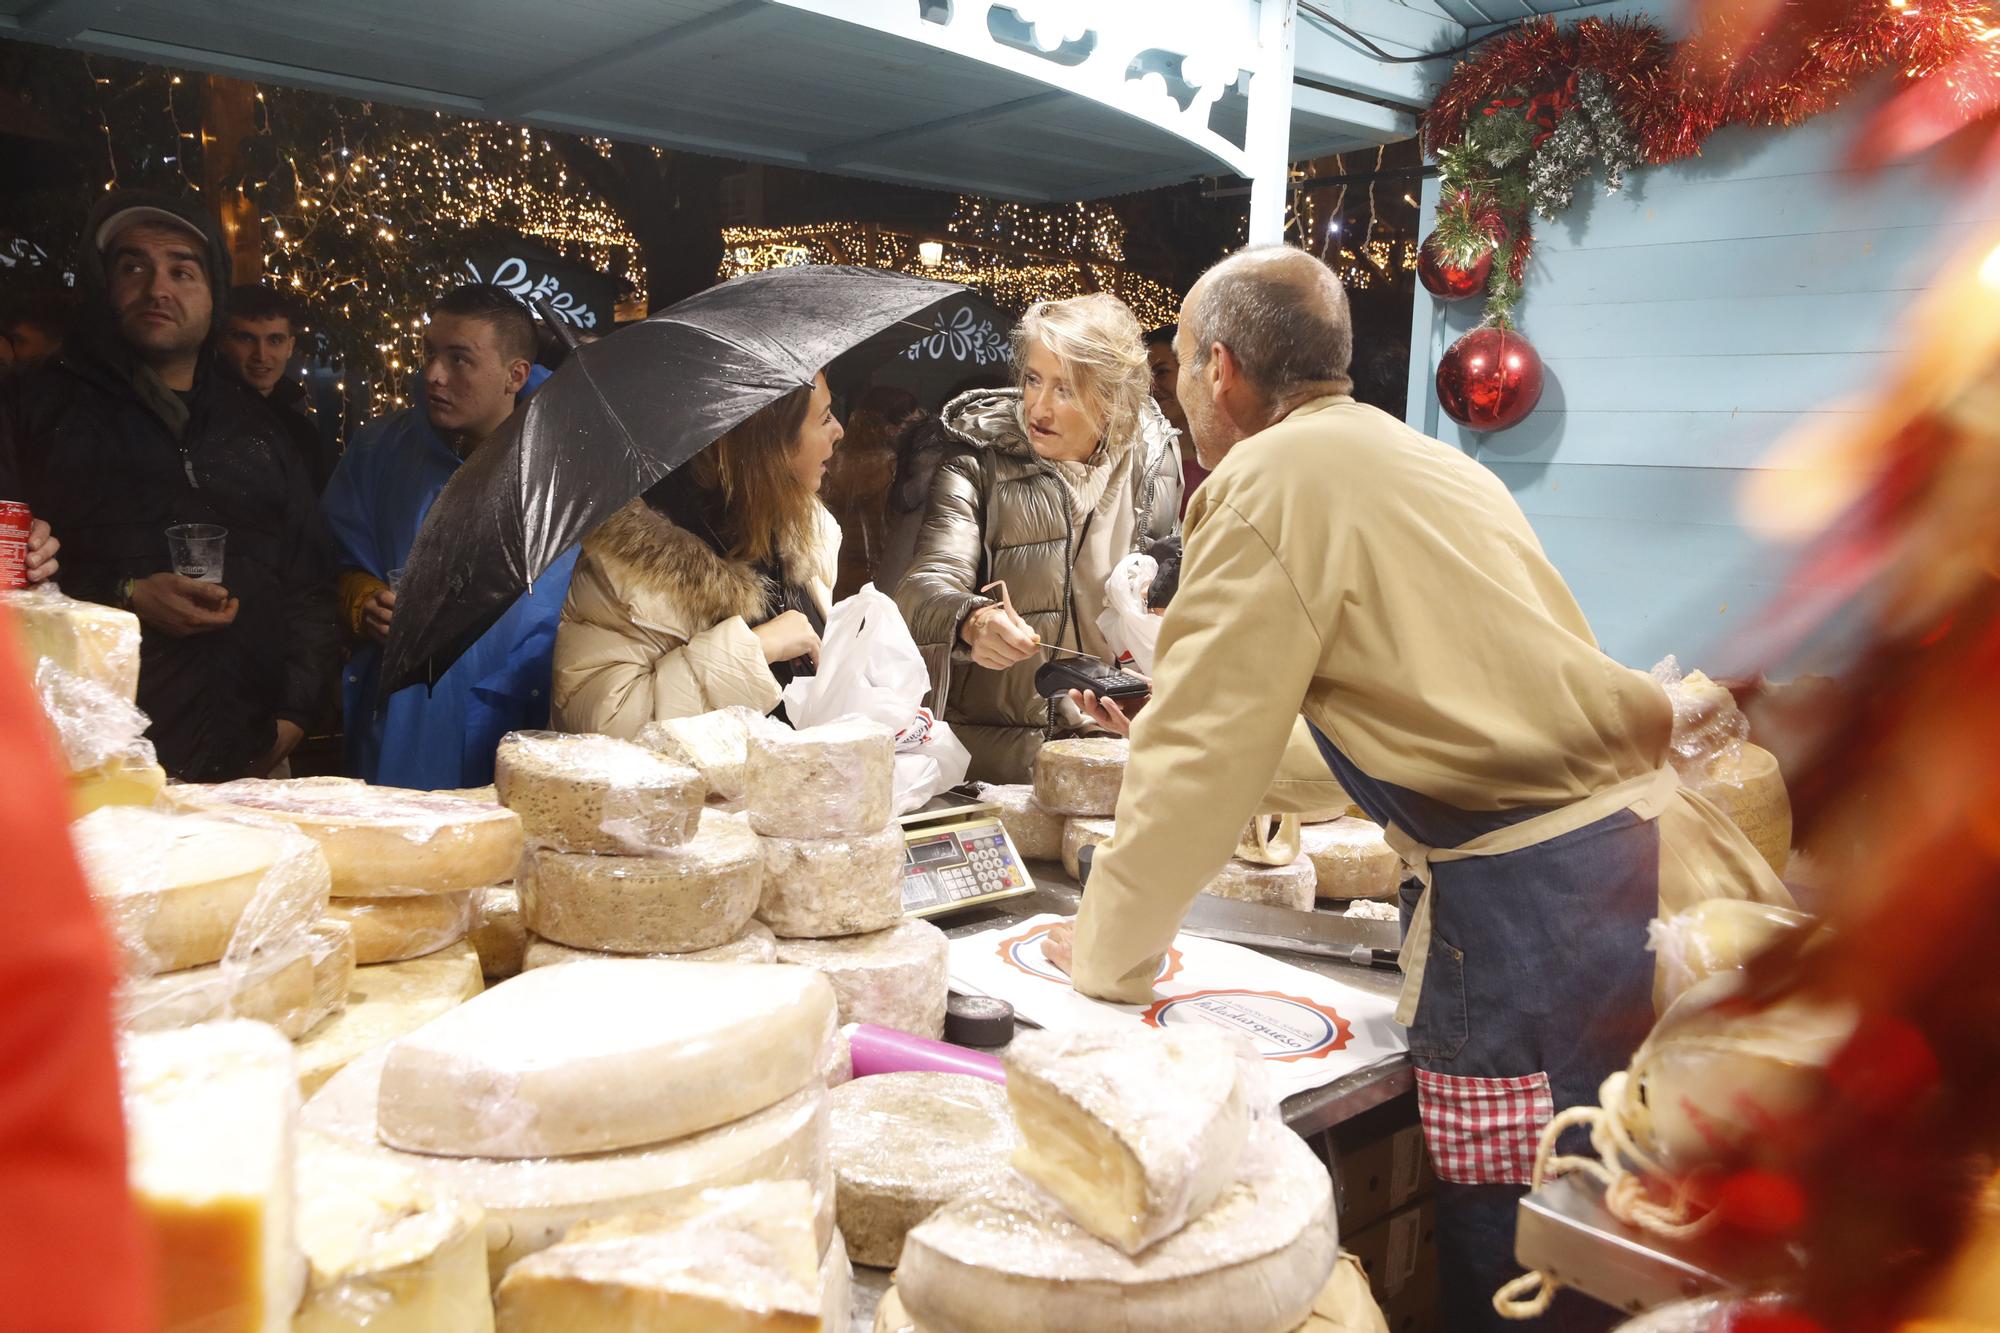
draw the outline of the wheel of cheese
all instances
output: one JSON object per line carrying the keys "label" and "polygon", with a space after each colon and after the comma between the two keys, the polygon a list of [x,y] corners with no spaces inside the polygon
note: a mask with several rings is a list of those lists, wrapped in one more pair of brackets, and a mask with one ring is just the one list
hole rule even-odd
{"label": "wheel of cheese", "polygon": [[709,949],[680,954],[658,953],[639,955],[618,955],[599,951],[578,949],[530,934],[523,958],[522,971],[570,962],[623,957],[639,957],[685,962],[769,963],[777,961],[776,939],[768,927],[753,919],[735,939]]}
{"label": "wheel of cheese", "polygon": [[981,788],[981,798],[999,807],[1001,821],[1021,857],[1028,860],[1053,861],[1061,859],[1063,834],[1068,820],[1066,816],[1043,809],[1035,800],[1033,786],[1024,784],[1003,786],[987,785]]}
{"label": "wheel of cheese", "polygon": [[1720,763],[1710,766],[1709,781],[1700,787],[1701,794],[1718,806],[1741,831],[1776,873],[1783,874],[1789,862],[1792,831],[1792,816],[1787,789],[1774,755],[1758,746],[1745,743],[1735,764]]}
{"label": "wheel of cheese", "polygon": [[763,837],[763,883],[756,917],[782,938],[829,938],[885,930],[901,919],[906,846],[900,826],[893,825],[871,834],[815,840]]}
{"label": "wheel of cheese", "polygon": [[1359,807],[1349,803],[1301,813],[1298,817],[1300,824],[1307,827],[1334,822],[1345,818],[1362,817]]}
{"label": "wheel of cheese", "polygon": [[254,827],[230,819],[113,805],[73,822],[70,834],[92,894],[133,975],[186,970],[222,960],[246,911],[258,904],[257,919],[278,926],[317,918],[327,890],[326,859],[283,827]]}
{"label": "wheel of cheese", "polygon": [[777,945],[779,961],[813,968],[826,974],[838,999],[840,1023],[863,1023],[892,1028],[935,1039],[942,1037],[948,990],[948,940],[940,929],[922,920],[906,919],[891,929],[863,935],[821,940],[780,940]]}
{"label": "wheel of cheese", "polygon": [[340,778],[247,779],[211,786],[184,784],[168,788],[168,800],[201,808],[228,807],[279,819],[294,825],[319,844],[331,864],[335,896],[379,897],[460,891],[506,881],[514,875],[523,847],[520,817],[511,811],[439,793],[380,787]]}
{"label": "wheel of cheese", "polygon": [[963,1075],[926,1071],[881,1074],[844,1084],[830,1093],[830,1151],[838,1188],[837,1221],[853,1262],[892,1269],[898,1260],[906,1233],[939,1207],[1006,1178],[1009,1156],[1019,1144],[1003,1089],[990,1081]]}
{"label": "wheel of cheese", "polygon": [[226,968],[220,964],[129,979],[122,996],[121,1025],[130,1032],[164,1031],[229,1018],[251,1019],[278,1027],[287,1037],[296,1038],[312,1025],[314,1010],[314,977],[312,958],[303,940],[277,955],[261,957],[243,968]]}
{"label": "wheel of cheese", "polygon": [[294,1333],[431,1333],[437,1330],[490,1330],[491,1304],[484,1217],[478,1208],[443,1191],[419,1171],[307,1129],[299,1135],[297,1164],[298,1240],[310,1267],[305,1299],[290,1325]]}
{"label": "wheel of cheese", "polygon": [[[1359,1260],[1344,1250],[1338,1256],[1332,1275],[1315,1298],[1310,1316],[1290,1333],[1356,1333],[1361,1330],[1387,1327],[1370,1290],[1368,1277]],[[895,1285],[891,1283],[878,1302],[873,1333],[925,1333],[925,1329],[910,1318]]]}
{"label": "wheel of cheese", "polygon": [[302,1116],[305,1126],[422,1172],[444,1190],[480,1207],[486,1213],[489,1271],[498,1277],[520,1258],[551,1245],[579,1221],[663,1206],[706,1190],[758,1180],[812,1179],[825,1163],[826,1093],[815,1080],[775,1105],[743,1119],[681,1139],[630,1150],[567,1158],[524,1160],[452,1157],[403,1152],[384,1145],[378,1136],[377,1105],[386,1048],[355,1060],[309,1101]]}
{"label": "wheel of cheese", "polygon": [[690,953],[722,945],[739,936],[760,904],[764,852],[742,819],[712,812],[704,816],[697,838],[683,846],[646,857],[601,856],[540,850],[530,853],[531,874],[519,879],[526,927],[541,937],[581,949],[623,954]]}
{"label": "wheel of cheese", "polygon": [[1260,814],[1254,816],[1239,841],[1235,854],[1236,858],[1250,863],[1271,866],[1286,866],[1298,858],[1300,847],[1300,823],[1295,815]]}
{"label": "wheel of cheese", "polygon": [[403,961],[435,952],[466,937],[472,921],[473,891],[458,892],[415,896],[371,898],[349,897],[330,899],[326,911],[327,919],[345,923],[351,929],[357,964],[364,965]]}
{"label": "wheel of cheese", "polygon": [[750,758],[745,797],[750,823],[764,837],[819,839],[878,832],[894,819],[893,779],[895,754],[893,733],[878,724],[852,719],[797,731],[777,728],[761,729],[750,737]]}
{"label": "wheel of cheese", "polygon": [[468,936],[480,959],[483,973],[489,981],[503,980],[519,973],[523,969],[527,935],[518,889],[509,883],[473,891],[471,927]]}
{"label": "wheel of cheese", "polygon": [[300,1093],[308,1097],[356,1057],[409,1033],[480,992],[483,984],[477,954],[463,941],[431,955],[405,962],[354,969],[345,1009],[308,1032],[298,1043]]}
{"label": "wheel of cheese", "polygon": [[928,1333],[1017,1333],[1021,1330],[1147,1330],[1151,1333],[1284,1333],[1304,1322],[1333,1268],[1337,1250],[1329,1173],[1301,1139],[1277,1121],[1258,1121],[1252,1128],[1237,1179],[1212,1207],[1180,1231],[1134,1257],[1102,1241],[1072,1221],[1051,1198],[1019,1178],[948,1205],[909,1233],[897,1272],[897,1288],[908,1315]]}
{"label": "wheel of cheese", "polygon": [[1037,753],[1034,763],[1034,792],[1036,801],[1047,811],[1073,816],[1108,818],[1114,816],[1128,754],[1128,743],[1122,738],[1088,737],[1047,742]]}
{"label": "wheel of cheese", "polygon": [[1216,877],[1202,891],[1208,894],[1233,900],[1305,911],[1311,910],[1315,900],[1316,875],[1312,861],[1302,856],[1287,866],[1264,866],[1233,859],[1226,863]]}
{"label": "wheel of cheese", "polygon": [[761,1111],[814,1080],[836,1015],[833,991],[824,978],[807,968],[615,958],[527,971],[454,1009],[390,1046],[380,1088],[379,1127],[384,1143],[404,1150],[445,1155],[528,1158],[615,1151],[685,1136]]}
{"label": "wheel of cheese", "polygon": [[1081,851],[1087,847],[1094,847],[1110,839],[1115,830],[1115,821],[1107,818],[1072,818],[1066,823],[1061,852],[1061,862],[1073,881],[1081,878]]}
{"label": "wheel of cheese", "polygon": [[698,771],[713,797],[728,803],[742,799],[747,785],[751,728],[765,720],[748,708],[734,707],[688,717],[649,722],[638,732],[637,743]]}
{"label": "wheel of cheese", "polygon": [[515,732],[503,738],[496,753],[495,784],[500,803],[520,815],[528,844],[569,852],[640,855],[677,847],[693,837],[707,794],[707,785],[694,769],[637,744],[603,735],[572,735],[549,732]]}
{"label": "wheel of cheese", "polygon": [[1332,822],[1308,827],[1301,830],[1300,847],[1315,871],[1315,897],[1328,900],[1383,899],[1395,896],[1403,874],[1401,859],[1386,841],[1380,827],[1364,819],[1344,818]]}

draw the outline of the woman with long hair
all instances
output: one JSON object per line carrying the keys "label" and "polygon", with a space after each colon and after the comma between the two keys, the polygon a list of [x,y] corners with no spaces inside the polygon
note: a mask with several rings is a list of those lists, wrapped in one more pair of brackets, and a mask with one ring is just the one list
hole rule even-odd
{"label": "woman with long hair", "polygon": [[840,531],[817,494],[841,432],[823,375],[759,411],[614,515],[584,541],[558,631],[554,655],[553,724],[560,730],[634,737],[645,723],[739,705],[767,714],[778,706],[783,687],[804,664],[816,663],[837,567]]}

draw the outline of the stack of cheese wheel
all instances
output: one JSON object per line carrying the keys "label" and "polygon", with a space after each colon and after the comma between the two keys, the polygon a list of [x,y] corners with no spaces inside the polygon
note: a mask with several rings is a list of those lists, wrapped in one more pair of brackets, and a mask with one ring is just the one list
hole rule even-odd
{"label": "stack of cheese wheel", "polygon": [[827,980],[809,969],[770,965],[695,964],[636,958],[599,958],[524,972],[351,1064],[309,1100],[303,1117],[309,1129],[423,1175],[433,1187],[484,1210],[491,1277],[498,1282],[514,1262],[552,1244],[579,1222],[666,1207],[710,1189],[760,1180],[800,1180],[813,1187],[821,1247],[831,1236],[833,1193],[825,1149],[826,1093],[819,1063],[835,1029],[836,1006]]}
{"label": "stack of cheese wheel", "polygon": [[521,816],[530,848],[518,884],[528,940],[523,966],[546,964],[532,955],[543,942],[587,954],[696,956],[732,946],[750,925],[763,880],[759,843],[742,819],[704,808],[708,787],[695,770],[639,745],[605,736],[526,732],[504,737],[496,758],[496,785],[502,802]]}
{"label": "stack of cheese wheel", "polygon": [[1023,1144],[1012,1157],[1019,1175],[950,1202],[908,1232],[902,1247],[892,1309],[929,1333],[996,1333],[1019,1328],[1201,1330],[1205,1333],[1288,1333],[1304,1324],[1333,1272],[1337,1250],[1330,1176],[1313,1152],[1274,1116],[1253,1119],[1247,1054],[1226,1034],[1197,1026],[1160,1030],[1023,1033],[1008,1050],[1006,1093]]}
{"label": "stack of cheese wheel", "polygon": [[320,848],[287,827],[209,815],[174,813],[129,806],[105,806],[77,821],[72,833],[91,891],[124,955],[126,977],[121,1006],[125,1025],[138,1032],[181,1027],[231,1015],[260,1019],[296,1038],[345,1004],[354,961],[351,939],[343,926],[315,927],[327,903],[331,871]]}
{"label": "stack of cheese wheel", "polygon": [[947,992],[947,945],[942,932],[924,922],[903,918],[904,839],[894,820],[894,736],[886,727],[857,719],[801,730],[762,728],[752,734],[745,793],[748,818],[762,845],[763,885],[757,916],[777,936],[777,958],[824,971],[838,994],[842,1023],[867,1023],[936,1038],[942,1036]]}
{"label": "stack of cheese wheel", "polygon": [[1064,834],[1068,816],[1044,808],[1037,802],[1033,785],[986,785],[981,787],[981,798],[999,808],[1000,820],[1022,859],[1037,861],[1057,861],[1062,859]]}

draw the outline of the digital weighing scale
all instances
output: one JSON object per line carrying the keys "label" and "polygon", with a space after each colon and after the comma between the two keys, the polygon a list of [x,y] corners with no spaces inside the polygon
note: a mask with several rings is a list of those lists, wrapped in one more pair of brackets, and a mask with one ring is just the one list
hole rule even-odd
{"label": "digital weighing scale", "polygon": [[1000,819],[998,807],[981,799],[975,788],[956,787],[900,819],[906,843],[903,890],[904,911],[907,916],[926,917],[971,906],[994,903],[1032,893],[1036,886]]}

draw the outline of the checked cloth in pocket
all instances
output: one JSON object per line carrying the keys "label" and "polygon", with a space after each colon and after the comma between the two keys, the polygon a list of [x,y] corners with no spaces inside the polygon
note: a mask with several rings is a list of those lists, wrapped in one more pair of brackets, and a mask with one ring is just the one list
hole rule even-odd
{"label": "checked cloth in pocket", "polygon": [[1530,1184],[1539,1139],[1554,1113],[1550,1081],[1545,1072],[1510,1078],[1485,1078],[1447,1075],[1418,1070],[1416,1074],[1420,1120],[1438,1178],[1456,1184]]}

